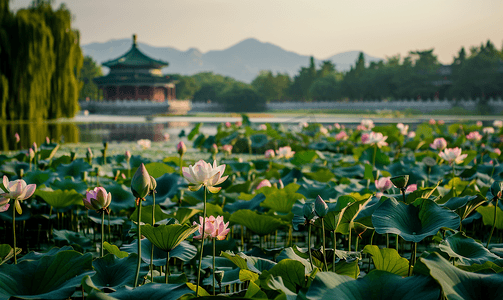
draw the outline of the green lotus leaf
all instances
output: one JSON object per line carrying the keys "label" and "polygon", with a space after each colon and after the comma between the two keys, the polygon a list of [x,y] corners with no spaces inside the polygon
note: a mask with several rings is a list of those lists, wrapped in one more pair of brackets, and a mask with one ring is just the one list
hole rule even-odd
{"label": "green lotus leaf", "polygon": [[478,194],[477,195],[460,197],[452,197],[445,203],[442,206],[454,211],[460,216],[461,220],[463,220],[481,205],[487,201],[482,195]]}
{"label": "green lotus leaf", "polygon": [[491,252],[486,248],[482,245],[471,238],[466,236],[461,232],[455,234],[448,237],[440,243],[439,247],[441,251],[445,252],[451,257],[457,259],[461,265],[465,265],[478,264],[482,264],[487,261],[494,261],[500,259],[498,256]]}
{"label": "green lotus leaf", "polygon": [[261,209],[260,204],[264,201],[266,197],[263,193],[260,193],[256,195],[250,200],[240,200],[233,202],[235,203],[227,204],[225,206],[225,210],[232,213],[233,215],[236,211],[243,210],[251,210],[256,211],[254,210],[260,211]]}
{"label": "green lotus leaf", "polygon": [[252,148],[257,149],[262,148],[266,146],[268,142],[268,136],[264,134],[253,134],[255,135],[251,135],[250,138],[252,142]]}
{"label": "green lotus leaf", "polygon": [[251,169],[251,164],[247,162],[230,162],[226,164],[231,168],[233,172],[238,172],[247,174]]}
{"label": "green lotus leaf", "polygon": [[414,273],[429,275],[435,279],[442,288],[443,293],[446,299],[474,299],[500,299],[503,292],[503,277],[499,274],[481,274],[468,272],[460,269],[454,266],[447,260],[438,253],[432,253],[427,257],[420,257],[414,268]]}
{"label": "green lotus leaf", "polygon": [[18,173],[19,175],[21,169],[23,170],[25,174],[29,173],[30,167],[31,166],[27,163],[13,160],[13,161],[2,162],[0,166],[0,172],[3,174],[11,176],[18,176]]}
{"label": "green lotus leaf", "polygon": [[253,182],[249,180],[245,181],[239,181],[237,180],[229,186],[230,187],[225,188],[225,192],[228,193],[246,193],[250,192]]}
{"label": "green lotus leaf", "polygon": [[398,275],[378,270],[373,270],[363,278],[359,279],[354,279],[350,277],[329,272],[321,272],[317,274],[306,294],[307,299],[313,300],[332,299],[359,300],[378,300],[382,299],[397,300],[403,299],[416,300],[435,300],[439,299],[440,291],[434,280],[425,276],[415,276],[403,278]]}
{"label": "green lotus leaf", "polygon": [[118,247],[115,245],[107,243],[105,240],[104,245],[105,250],[119,258],[123,258],[128,257],[129,253],[122,251],[120,251]]}
{"label": "green lotus leaf", "polygon": [[[97,213],[96,211],[90,210],[92,211],[88,211],[88,218],[93,222],[101,225],[101,213]],[[126,219],[126,217],[110,217],[110,225],[116,226],[119,225],[123,225]],[[106,215],[104,221],[104,223],[107,227],[109,224],[108,220],[110,216]]]}
{"label": "green lotus leaf", "polygon": [[[10,245],[6,244],[0,244],[0,265],[1,265],[6,262],[13,257],[14,257],[14,250]],[[16,248],[16,254],[20,254],[22,250],[21,248]]]}
{"label": "green lotus leaf", "polygon": [[71,245],[75,244],[80,246],[84,248],[89,248],[92,244],[90,239],[86,237],[83,233],[80,233],[68,230],[59,230],[53,229],[53,235],[55,240],[60,240],[68,242]]}
{"label": "green lotus leaf", "polygon": [[359,213],[367,204],[372,198],[370,197],[367,199],[361,200],[354,202],[350,203],[342,213],[342,217],[340,217],[339,223],[336,228],[336,232],[344,234],[349,234],[350,230],[352,230],[354,226],[354,221],[357,217]]}
{"label": "green lotus leaf", "polygon": [[89,253],[83,255],[78,252],[71,250],[66,250],[53,255],[48,255],[36,260],[24,260],[15,265],[0,264],[0,299],[7,299],[14,297],[21,299],[67,299],[74,293],[75,289],[81,285],[82,278],[87,275],[91,275],[95,273],[92,269],[92,255]]}
{"label": "green lotus leaf", "polygon": [[377,233],[381,234],[388,233],[399,234],[404,240],[412,242],[419,242],[428,236],[434,235],[443,227],[454,229],[458,229],[460,222],[459,216],[455,213],[449,210],[442,208],[432,201],[425,199],[416,206],[412,204],[408,205],[402,202],[399,202],[393,199],[386,199],[374,212],[372,216],[372,222]]}
{"label": "green lotus leaf", "polygon": [[[155,198],[156,196],[156,204],[160,204],[164,206],[168,206],[171,202],[169,200],[179,193],[179,190],[188,186],[184,178],[180,177],[179,173],[167,173],[159,177],[155,177],[157,184]],[[153,203],[152,195],[147,195],[145,204],[149,204],[149,205]]]}
{"label": "green lotus leaf", "polygon": [[83,206],[83,195],[74,190],[53,190],[49,188],[45,189],[38,189],[35,191],[35,195],[41,198],[51,206],[55,208],[64,208],[73,205],[79,205]]}
{"label": "green lotus leaf", "polygon": [[162,225],[154,227],[150,225],[142,225],[142,234],[153,244],[160,249],[164,251],[169,252],[179,245],[181,242],[187,238],[193,233],[198,230],[198,226],[193,226],[174,224],[169,225]]}
{"label": "green lotus leaf", "polygon": [[221,256],[225,257],[232,262],[239,268],[242,270],[248,270],[260,274],[264,271],[269,270],[276,265],[276,263],[267,259],[262,258],[253,256],[250,256],[240,252],[240,253],[235,254],[229,251],[224,251],[226,252],[221,252]]}
{"label": "green lotus leaf", "polygon": [[166,174],[167,173],[171,174],[176,172],[175,168],[172,167],[164,163],[160,162],[153,162],[145,165],[145,167],[147,170],[150,176],[155,177],[153,178],[158,178]]}
{"label": "green lotus leaf", "polygon": [[[103,257],[95,259],[93,262],[93,266],[96,272],[96,274],[91,277],[92,281],[96,287],[102,289],[106,287],[115,290],[126,285],[133,286],[135,278],[138,258],[137,254],[134,253],[124,258],[117,258],[112,254],[108,254]],[[140,270],[140,277],[144,276],[149,272],[149,267],[147,263],[142,263]]]}
{"label": "green lotus leaf", "polygon": [[92,170],[92,167],[86,162],[82,159],[77,159],[75,160],[69,164],[62,164],[57,167],[56,172],[58,173],[58,177],[63,178],[70,176],[76,178],[81,179],[82,177],[83,172],[88,171],[88,172]]}
{"label": "green lotus leaf", "polygon": [[283,213],[285,214],[291,212],[293,206],[296,201],[305,198],[303,194],[296,193],[300,186],[296,184],[292,183],[281,189],[275,188],[271,188],[264,192],[266,196],[265,200],[259,206],[267,207],[276,212]]}
{"label": "green lotus leaf", "polygon": [[53,181],[55,176],[54,177],[54,172],[51,170],[44,171],[40,170],[34,170],[36,171],[31,171],[24,174],[26,174],[23,178],[24,181],[28,184],[36,184],[37,186],[46,185],[47,185]]}
{"label": "green lotus leaf", "polygon": [[[287,248],[282,251],[281,252],[276,259],[278,262],[284,259],[290,259],[295,260],[302,263],[303,264],[305,268],[305,272],[308,273],[312,272],[311,264],[310,263],[308,257],[309,259],[309,254],[307,253],[308,249],[306,247],[303,253],[297,246],[293,246],[296,248],[291,247]],[[314,265],[319,265],[317,264],[313,262]],[[313,260],[318,260],[314,258]]]}
{"label": "green lotus leaf", "polygon": [[40,145],[40,159],[43,160],[50,160],[52,159],[59,148],[60,146],[59,144],[55,143],[45,144],[45,143]]}
{"label": "green lotus leaf", "polygon": [[296,152],[290,162],[293,164],[297,166],[303,166],[301,165],[312,164],[318,157],[318,153],[314,150],[309,150],[305,151],[300,151]]}
{"label": "green lotus leaf", "polygon": [[65,246],[60,248],[56,247],[51,248],[50,250],[44,253],[43,253],[32,251],[18,259],[18,262],[25,260],[38,260],[46,256],[52,256],[57,254],[58,253],[63,251],[74,250],[71,246]]}
{"label": "green lotus leaf", "polygon": [[281,227],[288,224],[274,217],[266,215],[261,215],[253,211],[246,209],[241,209],[231,214],[230,221],[244,226],[248,229],[261,236],[267,235],[272,233]]}
{"label": "green lotus leaf", "polygon": [[[194,258],[197,253],[197,249],[192,245],[185,241],[183,241],[176,247],[170,251],[170,258],[177,258],[182,261],[188,261]],[[154,250],[153,263],[156,266],[165,266],[167,257],[167,253],[159,248],[154,246]],[[142,260],[147,263],[150,263],[152,242],[145,238],[141,240],[142,244]],[[122,245],[121,249],[128,253],[137,253],[138,248],[136,239],[130,244]]]}
{"label": "green lotus leaf", "polygon": [[406,259],[401,257],[395,249],[386,248],[380,249],[374,245],[366,245],[362,252],[364,253],[371,254],[376,270],[380,270],[399,275],[403,277],[408,276],[409,261]]}
{"label": "green lotus leaf", "polygon": [[66,177],[65,179],[61,180],[57,179],[50,184],[49,186],[54,190],[75,190],[80,194],[84,194],[87,189],[87,185],[85,182],[81,181],[77,181],[72,177]]}
{"label": "green lotus leaf", "polygon": [[[179,224],[182,224],[189,223],[190,219],[195,215],[201,212],[201,210],[197,209],[181,207],[179,208],[178,208],[174,214],[175,215],[169,215],[169,217],[173,217],[178,220]],[[221,206],[219,206],[211,204],[211,205],[219,207]],[[207,215],[209,216],[210,215],[207,211]],[[207,203],[207,207],[209,204],[211,203]]]}
{"label": "green lotus leaf", "polygon": [[252,162],[255,169],[259,171],[263,171],[267,169],[268,169],[269,165],[270,165],[270,161],[269,160],[265,160],[261,159],[263,160],[254,160],[250,162]]}
{"label": "green lotus leaf", "polygon": [[105,189],[112,194],[112,200],[109,207],[112,211],[117,212],[121,210],[135,207],[135,198],[132,194],[131,189],[122,184],[113,184],[104,186]]}
{"label": "green lotus leaf", "polygon": [[187,136],[189,141],[191,141],[199,132],[200,126],[201,128],[202,123],[197,123]]}
{"label": "green lotus leaf", "polygon": [[[141,222],[147,224],[151,224],[152,222],[152,205],[147,205],[149,206],[144,206],[142,207],[141,216]],[[169,217],[169,215],[163,211],[159,205],[155,205],[155,211],[154,215],[156,223]],[[138,208],[137,206],[135,210],[133,213],[130,217],[130,220],[137,222],[138,218]]]}
{"label": "green lotus leaf", "polygon": [[143,285],[136,288],[129,287],[127,286],[113,293],[107,294],[110,296],[118,299],[125,300],[150,299],[148,300],[152,300],[179,299],[185,295],[194,294],[196,293],[190,289],[187,284],[165,284],[151,283],[149,284]]}
{"label": "green lotus leaf", "polygon": [[300,262],[295,260],[289,259],[283,259],[275,265],[269,270],[265,270],[260,274],[259,278],[261,281],[266,279],[269,274],[282,277],[284,285],[292,292],[297,293],[301,288],[305,288],[307,284],[306,276],[305,271],[305,266]]}
{"label": "green lotus leaf", "polygon": [[464,265],[457,265],[457,267],[463,270],[470,272],[477,273],[490,274],[499,273],[503,272],[503,260],[500,260],[496,263],[491,261],[487,261],[482,264],[473,264],[468,266]]}
{"label": "green lotus leaf", "polygon": [[494,217],[495,209],[494,205],[491,204],[486,206],[481,206],[476,209],[476,211],[482,215],[482,217],[484,225],[489,226],[493,226],[494,223],[497,229],[503,229],[503,210],[498,206],[496,209],[496,221],[495,223]]}

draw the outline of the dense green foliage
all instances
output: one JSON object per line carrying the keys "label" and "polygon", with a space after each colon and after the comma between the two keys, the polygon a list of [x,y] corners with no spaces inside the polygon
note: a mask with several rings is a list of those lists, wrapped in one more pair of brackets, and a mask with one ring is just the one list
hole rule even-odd
{"label": "dense green foliage", "polygon": [[8,0],[0,0],[0,59],[1,63],[0,68],[0,119],[9,120],[21,120],[54,119],[64,117],[73,117],[78,110],[78,96],[81,85],[78,79],[83,60],[79,42],[79,33],[71,28],[72,17],[70,11],[63,5],[57,10],[53,10],[50,1],[36,1],[28,9],[21,9],[14,13],[9,10]]}
{"label": "dense green foliage", "polygon": [[100,66],[89,56],[85,56],[83,60],[83,65],[81,71],[79,80],[83,83],[82,88],[80,91],[79,99],[84,100],[88,98],[94,100],[98,99],[99,100],[103,99],[103,96],[97,85],[93,82],[93,78],[103,76],[102,70]]}

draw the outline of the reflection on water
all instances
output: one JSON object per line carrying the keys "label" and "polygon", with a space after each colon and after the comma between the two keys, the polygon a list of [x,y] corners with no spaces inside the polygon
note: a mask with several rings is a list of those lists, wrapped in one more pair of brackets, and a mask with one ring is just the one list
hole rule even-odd
{"label": "reflection on water", "polygon": [[[183,129],[186,136],[195,125],[190,122],[171,122],[163,123],[145,122],[143,123],[16,123],[0,124],[0,151],[17,150],[30,148],[35,141],[39,145],[44,142],[46,137],[56,142],[75,143],[79,142],[100,143],[106,141],[110,142],[133,141],[141,139],[148,139],[152,141],[164,141],[166,133],[170,135],[172,139],[177,137]],[[201,127],[200,131],[206,134],[216,134],[216,123],[206,123]],[[15,135],[16,131],[19,134],[21,141],[16,144]]]}

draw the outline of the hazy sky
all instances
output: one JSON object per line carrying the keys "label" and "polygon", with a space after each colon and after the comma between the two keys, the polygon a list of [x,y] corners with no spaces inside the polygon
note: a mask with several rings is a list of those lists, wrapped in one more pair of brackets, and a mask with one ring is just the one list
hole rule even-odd
{"label": "hazy sky", "polygon": [[[287,50],[323,59],[338,53],[353,50],[361,50],[371,55],[384,58],[397,54],[404,56],[410,51],[435,48],[435,53],[442,63],[450,63],[462,45],[468,49],[490,39],[500,50],[503,43],[503,0],[352,0],[142,0],[55,0],[55,8],[64,1],[74,16],[74,27],[81,31],[81,44],[107,41],[113,39],[129,38],[136,32],[139,41],[155,46],[168,46],[182,50],[195,47],[201,51],[224,49],[250,37],[277,45]],[[28,6],[32,0],[11,0],[11,9]]]}

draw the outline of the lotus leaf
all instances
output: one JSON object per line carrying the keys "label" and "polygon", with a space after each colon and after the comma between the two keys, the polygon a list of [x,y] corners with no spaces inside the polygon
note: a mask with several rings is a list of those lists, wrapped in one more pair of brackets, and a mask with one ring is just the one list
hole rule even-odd
{"label": "lotus leaf", "polygon": [[[135,278],[135,272],[138,258],[136,253],[134,253],[124,258],[117,258],[112,254],[108,254],[103,257],[95,259],[93,262],[93,266],[96,272],[91,278],[93,282],[98,288],[102,289],[106,287],[115,290],[126,285],[133,286]],[[145,276],[149,270],[148,264],[143,263],[140,269],[140,277]]]}
{"label": "lotus leaf", "polygon": [[459,263],[464,265],[481,264],[485,263],[487,261],[494,261],[501,258],[492,253],[486,248],[482,245],[477,242],[473,239],[466,236],[461,232],[455,234],[448,237],[440,243],[439,247],[441,251],[447,253],[451,257],[456,258],[459,262]]}
{"label": "lotus leaf", "polygon": [[388,299],[395,300],[406,299],[429,300],[439,300],[440,292],[435,281],[428,277],[424,276],[416,276],[403,278],[398,275],[378,270],[373,270],[363,278],[359,279],[354,279],[347,276],[337,274],[329,272],[321,272],[317,274],[305,296],[309,299],[335,299],[358,300]]}
{"label": "lotus leaf", "polygon": [[59,230],[53,229],[54,240],[59,240],[66,241],[70,244],[75,244],[81,246],[85,248],[91,247],[91,240],[88,238],[82,233],[66,230]]}
{"label": "lotus leaf", "polygon": [[35,191],[35,195],[41,198],[51,206],[55,208],[64,208],[73,205],[79,205],[83,206],[83,195],[74,190],[53,190],[49,188],[45,189],[38,189]]}
{"label": "lotus leaf", "polygon": [[133,300],[142,299],[157,300],[174,299],[178,299],[185,295],[194,294],[194,292],[185,284],[164,284],[153,283],[149,284],[143,285],[134,289],[130,287],[125,287],[113,293],[109,294],[109,296],[119,299],[124,300]]}
{"label": "lotus leaf", "polygon": [[[494,214],[495,210],[494,205],[491,204],[486,206],[481,206],[476,209],[476,211],[482,215],[482,217],[484,225],[486,225],[493,226],[494,222]],[[497,229],[503,229],[503,210],[498,206],[496,209],[496,221],[495,225]]]}
{"label": "lotus leaf", "polygon": [[[151,224],[152,222],[152,205],[150,205],[142,207],[141,218],[141,222],[147,224]],[[155,222],[158,222],[162,220],[166,219],[170,216],[162,210],[159,205],[155,205],[155,212],[154,214],[155,218]],[[135,210],[133,213],[130,217],[130,220],[134,221],[135,223],[138,218],[138,209],[137,206]]]}
{"label": "lotus leaf", "polygon": [[503,292],[503,277],[498,274],[480,274],[468,272],[455,267],[438,253],[433,253],[426,257],[419,258],[414,268],[414,273],[429,275],[435,279],[442,288],[443,293],[447,299],[465,300],[468,299],[500,299]]}
{"label": "lotus leaf", "polygon": [[414,242],[419,242],[428,236],[434,235],[443,227],[454,229],[458,228],[460,223],[459,216],[452,211],[442,208],[432,201],[425,199],[417,206],[411,204],[409,205],[392,199],[388,199],[377,208],[372,216],[372,222],[377,233],[381,234],[388,233],[398,234],[407,241]]}
{"label": "lotus leaf", "polygon": [[110,244],[109,243],[105,241],[104,244],[104,248],[110,253],[114,255],[119,258],[123,258],[128,257],[129,253],[122,251],[120,251],[118,247],[116,245]]}
{"label": "lotus leaf", "polygon": [[286,223],[274,217],[266,215],[261,215],[251,210],[246,209],[242,209],[235,212],[231,215],[230,221],[244,226],[255,233],[261,236],[267,235],[275,231],[282,226],[288,225]]}
{"label": "lotus leaf", "polygon": [[92,269],[92,255],[89,253],[83,255],[73,250],[61,251],[54,255],[47,255],[37,260],[24,260],[15,265],[0,264],[0,299],[8,299],[12,297],[23,299],[64,299],[68,298],[74,293],[75,289],[81,285],[82,278],[87,275],[91,275],[95,273]]}
{"label": "lotus leaf", "polygon": [[92,167],[86,162],[82,159],[77,159],[75,160],[69,164],[62,164],[58,166],[56,171],[58,172],[60,178],[64,178],[68,176],[81,179],[82,177],[83,172],[92,170]]}
{"label": "lotus leaf", "polygon": [[376,269],[377,270],[385,271],[391,273],[402,276],[403,277],[408,276],[409,261],[406,259],[401,257],[398,252],[394,249],[387,248],[381,249],[374,245],[366,245],[362,252],[371,255]]}
{"label": "lotus leaf", "polygon": [[81,181],[77,181],[72,177],[67,177],[62,180],[57,179],[50,184],[50,187],[55,190],[59,189],[60,190],[75,190],[80,194],[84,194],[87,189],[87,185],[86,183]]}
{"label": "lotus leaf", "polygon": [[157,247],[162,250],[168,252],[172,251],[176,247],[198,229],[198,226],[193,226],[174,224],[169,225],[162,225],[154,227],[150,225],[142,225],[142,234],[152,243]]}

